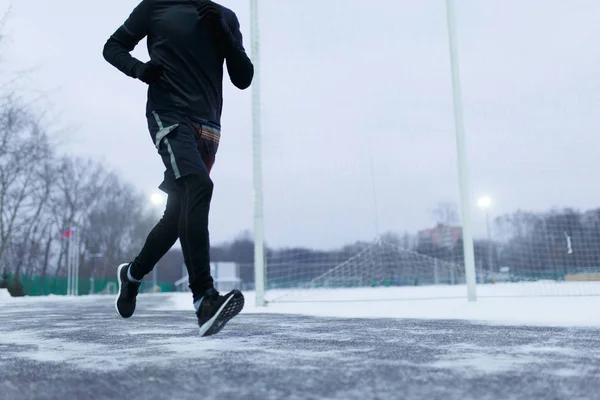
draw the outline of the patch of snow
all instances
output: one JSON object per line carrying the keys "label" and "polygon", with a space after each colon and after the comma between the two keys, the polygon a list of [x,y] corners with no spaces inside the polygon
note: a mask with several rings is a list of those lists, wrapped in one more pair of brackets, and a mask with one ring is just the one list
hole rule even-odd
{"label": "patch of snow", "polygon": [[[271,302],[265,307],[255,307],[255,296],[253,292],[245,292],[246,305],[242,313],[267,313],[349,318],[398,318],[409,319],[466,320],[496,324],[577,327],[600,327],[600,313],[591,311],[600,309],[600,296],[559,296],[537,297],[533,296],[513,297],[479,297],[476,302],[468,302],[466,298],[466,288],[462,286],[432,287],[344,289],[338,290],[315,290],[314,295],[303,301],[291,302]],[[194,310],[188,293],[173,293],[156,309],[165,311],[172,310]],[[531,285],[524,285],[525,294],[532,292]],[[498,294],[507,289],[501,288],[493,288]],[[573,288],[568,290],[564,289],[563,293],[573,292],[577,289]],[[595,288],[600,289],[596,283]]]}
{"label": "patch of snow", "polygon": [[469,354],[459,357],[449,357],[444,360],[440,360],[427,364],[428,367],[436,368],[458,370],[467,374],[472,373],[495,374],[513,371],[521,366],[539,363],[539,359],[532,356],[528,357],[504,354]]}

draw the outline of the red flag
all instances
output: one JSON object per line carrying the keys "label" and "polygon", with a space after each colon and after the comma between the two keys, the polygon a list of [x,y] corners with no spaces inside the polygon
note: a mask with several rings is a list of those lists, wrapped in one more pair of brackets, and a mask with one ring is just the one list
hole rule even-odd
{"label": "red flag", "polygon": [[68,229],[60,235],[64,238],[72,237],[75,236],[75,231],[70,228],[68,228]]}

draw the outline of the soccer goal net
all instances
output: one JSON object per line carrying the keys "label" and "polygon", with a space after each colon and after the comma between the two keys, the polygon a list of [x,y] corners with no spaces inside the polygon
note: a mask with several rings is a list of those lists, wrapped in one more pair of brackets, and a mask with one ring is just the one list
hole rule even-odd
{"label": "soccer goal net", "polygon": [[[255,91],[255,148],[261,151],[255,172],[262,180],[255,193],[262,202],[257,234],[264,238],[264,274],[259,277],[267,301],[359,300],[369,298],[418,298],[463,297],[467,296],[464,244],[465,221],[461,217],[457,148],[446,2],[332,1],[260,1],[253,22],[258,31],[255,59],[259,79]],[[596,65],[574,53],[574,47],[596,46],[583,30],[555,29],[568,21],[581,28],[580,13],[555,0],[541,8],[515,1],[486,3],[456,2],[457,43],[465,127],[470,218],[467,222],[472,230],[478,296],[529,296],[600,295],[600,195],[589,179],[599,164],[597,134],[600,114],[591,111],[599,99],[597,90],[586,83],[586,76],[596,76]],[[545,21],[532,31],[530,20]],[[251,36],[248,28],[245,42],[250,49]]]}

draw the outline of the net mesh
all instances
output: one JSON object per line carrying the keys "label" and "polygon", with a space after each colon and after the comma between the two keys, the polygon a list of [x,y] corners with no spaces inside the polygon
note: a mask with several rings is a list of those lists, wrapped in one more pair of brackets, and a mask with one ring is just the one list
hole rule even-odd
{"label": "net mesh", "polygon": [[[259,2],[261,49],[260,55],[267,296],[268,301],[359,299],[366,297],[417,298],[466,296],[447,28],[445,2],[390,3],[385,1],[281,2],[266,0]],[[591,10],[575,9],[553,0],[541,8],[512,1],[497,3],[458,2],[457,7],[458,39],[467,136],[478,292],[480,296],[600,295],[600,211],[597,196],[583,180],[598,163],[594,152],[599,115],[589,111],[600,102],[599,92],[571,72],[576,69],[581,78],[596,76],[594,64],[574,53],[572,43],[595,45],[584,29],[595,24]],[[477,207],[477,198],[485,194],[492,198],[483,210]],[[583,29],[576,31],[555,29],[570,21]],[[546,20],[533,32],[529,20]]]}

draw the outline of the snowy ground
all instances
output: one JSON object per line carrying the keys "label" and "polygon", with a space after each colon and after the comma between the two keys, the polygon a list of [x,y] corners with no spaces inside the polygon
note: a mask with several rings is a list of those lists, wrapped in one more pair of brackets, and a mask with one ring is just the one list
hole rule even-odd
{"label": "snowy ground", "polygon": [[[140,295],[138,311],[131,320],[121,320],[114,312],[112,297],[96,296],[73,299],[60,297],[0,300],[0,399],[189,399],[445,399],[596,399],[600,388],[600,331],[598,317],[598,299],[594,297],[560,298],[484,299],[474,304],[458,299],[271,304],[266,310],[250,305],[219,335],[212,338],[199,338],[188,294]],[[368,290],[363,295],[382,295]]]}
{"label": "snowy ground", "polygon": [[[254,293],[246,293],[247,303],[244,313],[300,314],[310,316],[356,318],[394,318],[464,320],[507,325],[534,325],[572,327],[600,327],[600,283],[560,283],[535,282],[524,284],[478,285],[478,300],[472,304],[466,301],[466,286],[446,286],[323,290],[285,291],[276,291],[268,292],[267,299],[277,299],[265,308],[254,307],[255,302]],[[192,310],[190,295],[182,293],[169,296],[158,309],[164,310]]]}

